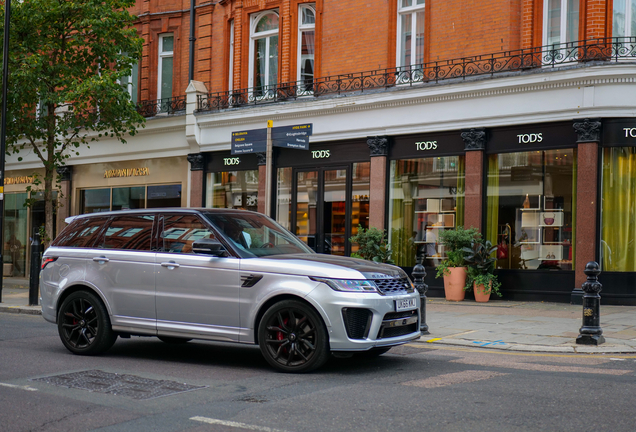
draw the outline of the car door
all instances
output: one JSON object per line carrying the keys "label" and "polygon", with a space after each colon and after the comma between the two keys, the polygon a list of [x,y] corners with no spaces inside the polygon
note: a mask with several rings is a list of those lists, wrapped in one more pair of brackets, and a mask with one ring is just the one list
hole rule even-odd
{"label": "car door", "polygon": [[110,308],[112,325],[116,330],[147,334],[156,334],[155,285],[155,253],[152,243],[155,214],[128,214],[111,218],[99,238],[87,254],[87,263],[86,280],[102,292]]}
{"label": "car door", "polygon": [[194,213],[164,214],[159,221],[159,230],[157,240],[159,248],[156,259],[156,271],[157,275],[156,294],[157,325],[159,334],[169,336],[197,335],[208,339],[238,341],[239,311],[239,259],[234,257],[216,257],[192,253],[192,242],[202,238],[216,238],[214,231]]}

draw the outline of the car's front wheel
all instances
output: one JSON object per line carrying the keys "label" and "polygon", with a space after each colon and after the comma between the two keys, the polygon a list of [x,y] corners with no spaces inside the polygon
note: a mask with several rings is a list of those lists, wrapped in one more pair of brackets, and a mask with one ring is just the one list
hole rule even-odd
{"label": "car's front wheel", "polygon": [[261,351],[268,363],[277,369],[286,372],[307,372],[315,369],[323,365],[329,357],[330,353],[327,332],[324,324],[318,313],[305,303],[294,300],[286,300],[275,304],[266,311],[260,323],[258,331],[258,340]]}
{"label": "car's front wheel", "polygon": [[101,300],[93,293],[86,291],[78,291],[69,295],[63,302],[58,313],[58,330],[61,340],[68,350],[75,354],[86,355],[94,355],[107,351],[115,342],[118,336],[112,330],[108,313]]}

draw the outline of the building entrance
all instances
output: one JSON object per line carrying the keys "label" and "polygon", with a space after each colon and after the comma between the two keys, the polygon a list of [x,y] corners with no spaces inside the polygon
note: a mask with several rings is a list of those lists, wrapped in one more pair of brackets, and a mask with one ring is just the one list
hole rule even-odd
{"label": "building entrance", "polygon": [[340,166],[311,169],[294,169],[291,210],[292,226],[296,235],[318,253],[346,256],[357,250],[357,245],[351,245],[348,239],[357,233],[359,225],[368,229],[369,193],[369,162],[363,162]]}

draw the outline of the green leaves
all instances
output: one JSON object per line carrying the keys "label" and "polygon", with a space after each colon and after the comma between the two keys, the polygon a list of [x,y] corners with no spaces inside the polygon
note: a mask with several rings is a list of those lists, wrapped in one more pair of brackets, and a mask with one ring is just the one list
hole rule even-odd
{"label": "green leaves", "polygon": [[351,243],[357,243],[359,247],[357,253],[353,253],[351,257],[358,257],[364,259],[382,263],[393,263],[391,259],[391,250],[390,245],[386,243],[385,234],[384,230],[380,230],[376,228],[372,228],[366,229],[359,225],[357,234],[349,239]]}

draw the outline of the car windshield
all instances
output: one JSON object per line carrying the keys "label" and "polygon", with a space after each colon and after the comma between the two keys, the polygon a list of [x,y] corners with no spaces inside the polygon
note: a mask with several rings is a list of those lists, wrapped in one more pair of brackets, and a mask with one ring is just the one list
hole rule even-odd
{"label": "car windshield", "polygon": [[271,219],[259,213],[235,211],[233,212],[214,212],[204,213],[204,215],[239,253],[244,258],[269,256],[274,255],[298,253],[315,253],[308,246]]}

